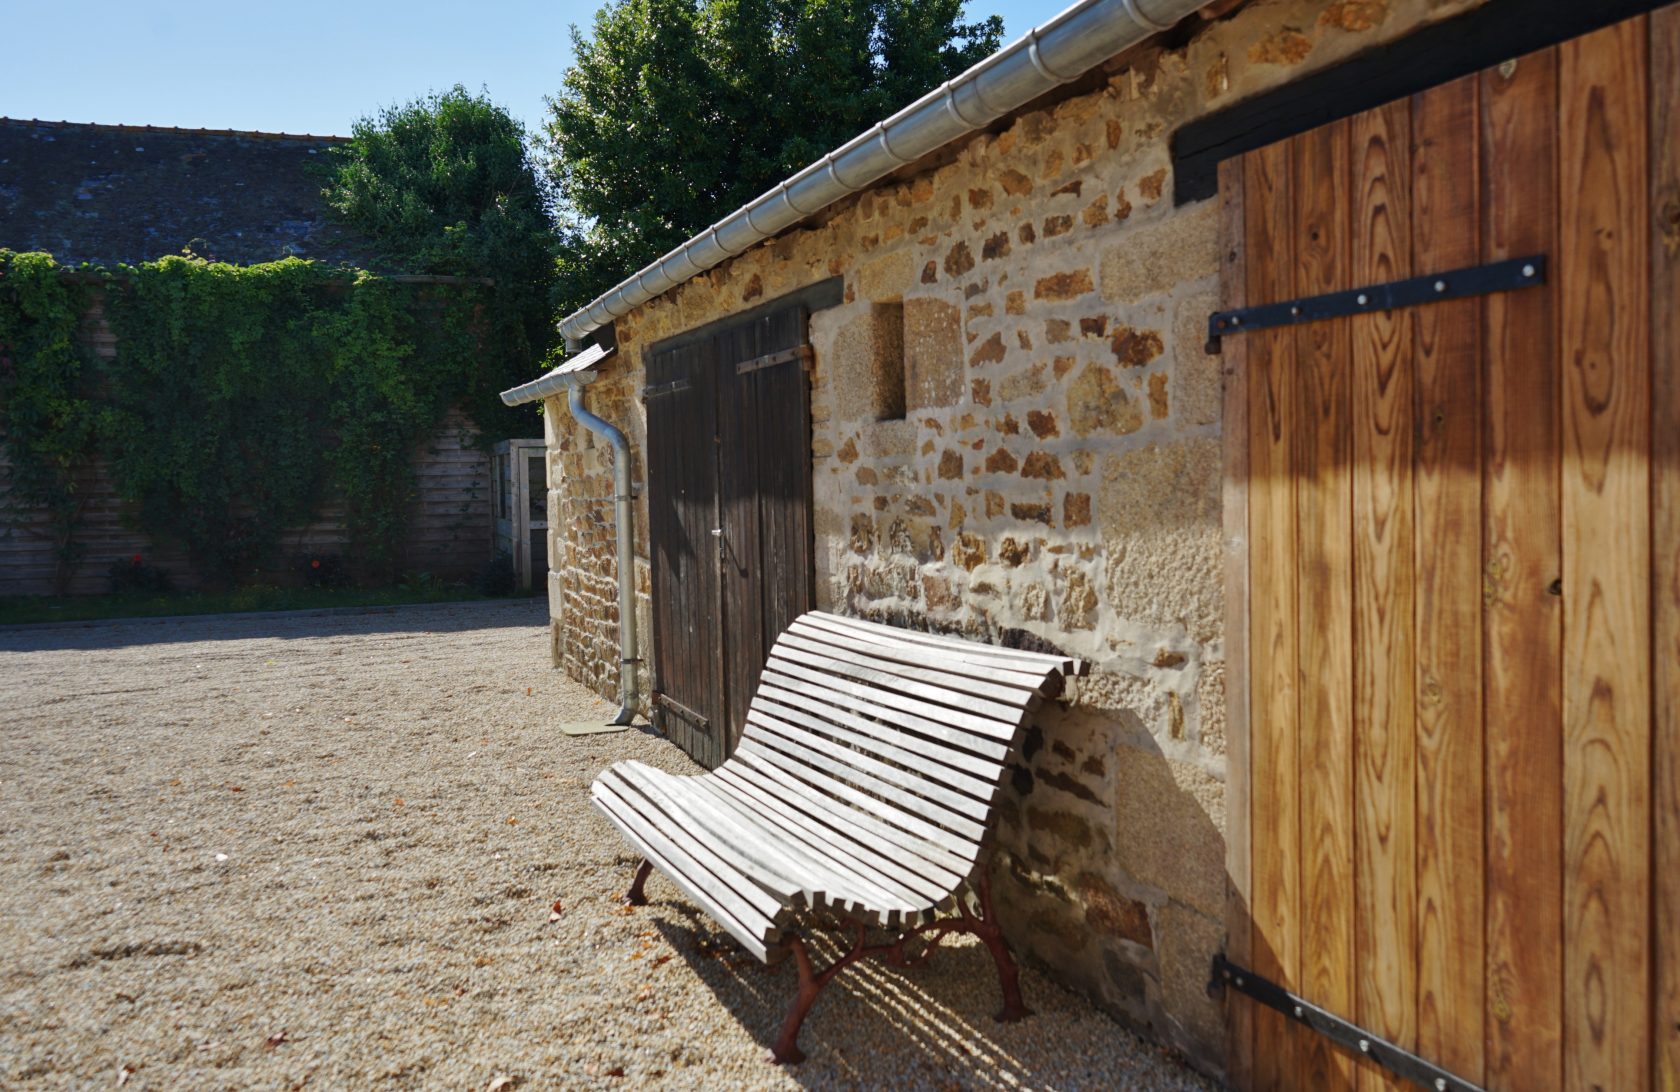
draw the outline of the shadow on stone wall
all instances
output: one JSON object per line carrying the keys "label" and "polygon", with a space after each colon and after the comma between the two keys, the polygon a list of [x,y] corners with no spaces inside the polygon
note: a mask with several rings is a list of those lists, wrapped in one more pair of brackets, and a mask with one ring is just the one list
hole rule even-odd
{"label": "shadow on stone wall", "polygon": [[1018,766],[1000,798],[996,898],[1007,936],[1020,957],[1047,967],[1118,1019],[1179,1050],[1200,1069],[1217,1075],[1223,1067],[1224,1038],[1222,1009],[1205,992],[1211,960],[1224,943],[1224,784],[1199,766],[1167,756],[1136,714],[1127,710],[1046,706],[1025,733]]}

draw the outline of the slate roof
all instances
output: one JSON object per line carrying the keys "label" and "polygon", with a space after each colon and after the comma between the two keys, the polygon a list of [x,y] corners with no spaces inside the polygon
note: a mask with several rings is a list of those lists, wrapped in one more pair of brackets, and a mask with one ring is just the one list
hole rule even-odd
{"label": "slate roof", "polygon": [[51,252],[61,264],[140,262],[190,250],[201,257],[243,265],[277,260],[290,255],[381,270],[371,245],[330,220],[320,193],[325,181],[316,167],[326,161],[328,149],[348,139],[340,137],[89,124],[0,118],[0,247]]}

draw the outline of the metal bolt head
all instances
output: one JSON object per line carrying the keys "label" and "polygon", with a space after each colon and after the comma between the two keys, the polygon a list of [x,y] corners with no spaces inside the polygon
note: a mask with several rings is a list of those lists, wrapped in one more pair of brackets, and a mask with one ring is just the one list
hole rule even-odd
{"label": "metal bolt head", "polygon": [[1447,283],[1443,280],[1438,280],[1434,282],[1434,290],[1437,292],[1444,292],[1447,288]]}
{"label": "metal bolt head", "polygon": [[1244,980],[1242,976],[1238,975],[1234,980],[1235,984],[1239,987],[1244,986]]}
{"label": "metal bolt head", "polygon": [[1356,299],[1357,304],[1361,306],[1366,305],[1369,301],[1368,295],[1364,293],[1360,293]]}
{"label": "metal bolt head", "polygon": [[1301,314],[1301,310],[1299,306],[1291,306],[1290,313],[1293,316],[1298,316]]}
{"label": "metal bolt head", "polygon": [[1241,317],[1237,315],[1233,315],[1230,320],[1232,326],[1240,325]]}
{"label": "metal bolt head", "polygon": [[1293,1015],[1298,1019],[1304,1018],[1304,1009],[1299,1005],[1293,1006]]}
{"label": "metal bolt head", "polygon": [[1525,264],[1521,271],[1523,276],[1530,278],[1536,275],[1536,267],[1532,264]]}
{"label": "metal bolt head", "polygon": [[1434,1085],[1438,1092],[1446,1092],[1449,1086],[1446,1078],[1437,1078]]}
{"label": "metal bolt head", "polygon": [[1361,1038],[1358,1042],[1358,1047],[1362,1053],[1369,1053],[1370,1045],[1369,1040]]}

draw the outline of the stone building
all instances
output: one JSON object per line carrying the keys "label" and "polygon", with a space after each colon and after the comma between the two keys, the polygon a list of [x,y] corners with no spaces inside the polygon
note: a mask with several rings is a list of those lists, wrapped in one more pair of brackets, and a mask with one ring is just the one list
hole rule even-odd
{"label": "stone building", "polygon": [[[1594,24],[1515,31],[1517,24],[1545,24],[1560,6],[1456,0],[1226,0],[1183,18],[979,127],[759,241],[652,293],[630,286],[562,324],[569,336],[613,347],[582,394],[590,410],[628,434],[637,486],[635,581],[643,661],[656,657],[658,544],[647,535],[661,461],[643,461],[659,381],[648,367],[698,337],[794,300],[808,311],[810,513],[816,607],[991,641],[1050,647],[1088,659],[1094,670],[1035,722],[1002,808],[1002,898],[1013,945],[1112,1013],[1216,1073],[1225,1067],[1226,1013],[1207,991],[1213,957],[1226,949],[1234,885],[1226,835],[1237,808],[1227,690],[1233,648],[1222,493],[1222,359],[1208,351],[1209,316],[1222,306],[1221,208],[1211,163],[1509,60],[1633,11],[1600,12]],[[558,393],[546,405],[552,539],[549,595],[555,663],[609,697],[620,697],[611,450],[575,422]],[[1443,59],[1423,46],[1501,36],[1503,43]],[[651,714],[657,662],[629,700]]]}

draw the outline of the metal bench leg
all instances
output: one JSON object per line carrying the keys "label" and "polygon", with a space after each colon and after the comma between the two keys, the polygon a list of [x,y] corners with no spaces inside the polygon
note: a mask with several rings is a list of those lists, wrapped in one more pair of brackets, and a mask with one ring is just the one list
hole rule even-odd
{"label": "metal bench leg", "polygon": [[637,868],[633,881],[624,898],[624,905],[632,907],[646,905],[647,901],[644,889],[645,883],[652,870],[651,862],[644,859]]}
{"label": "metal bench leg", "polygon": [[1023,1002],[1019,985],[1019,971],[995,918],[991,894],[990,865],[980,871],[978,887],[982,917],[975,917],[960,897],[957,903],[971,930],[986,946],[997,966],[1004,1007],[993,1018],[999,1022],[1015,1022],[1033,1013]]}
{"label": "metal bench leg", "polygon": [[798,989],[772,1050],[775,1060],[782,1064],[797,1064],[806,1058],[797,1041],[803,1022],[821,990],[843,963],[832,966],[820,974],[814,973],[807,950],[801,938],[793,935],[787,943],[794,956],[798,971]]}

